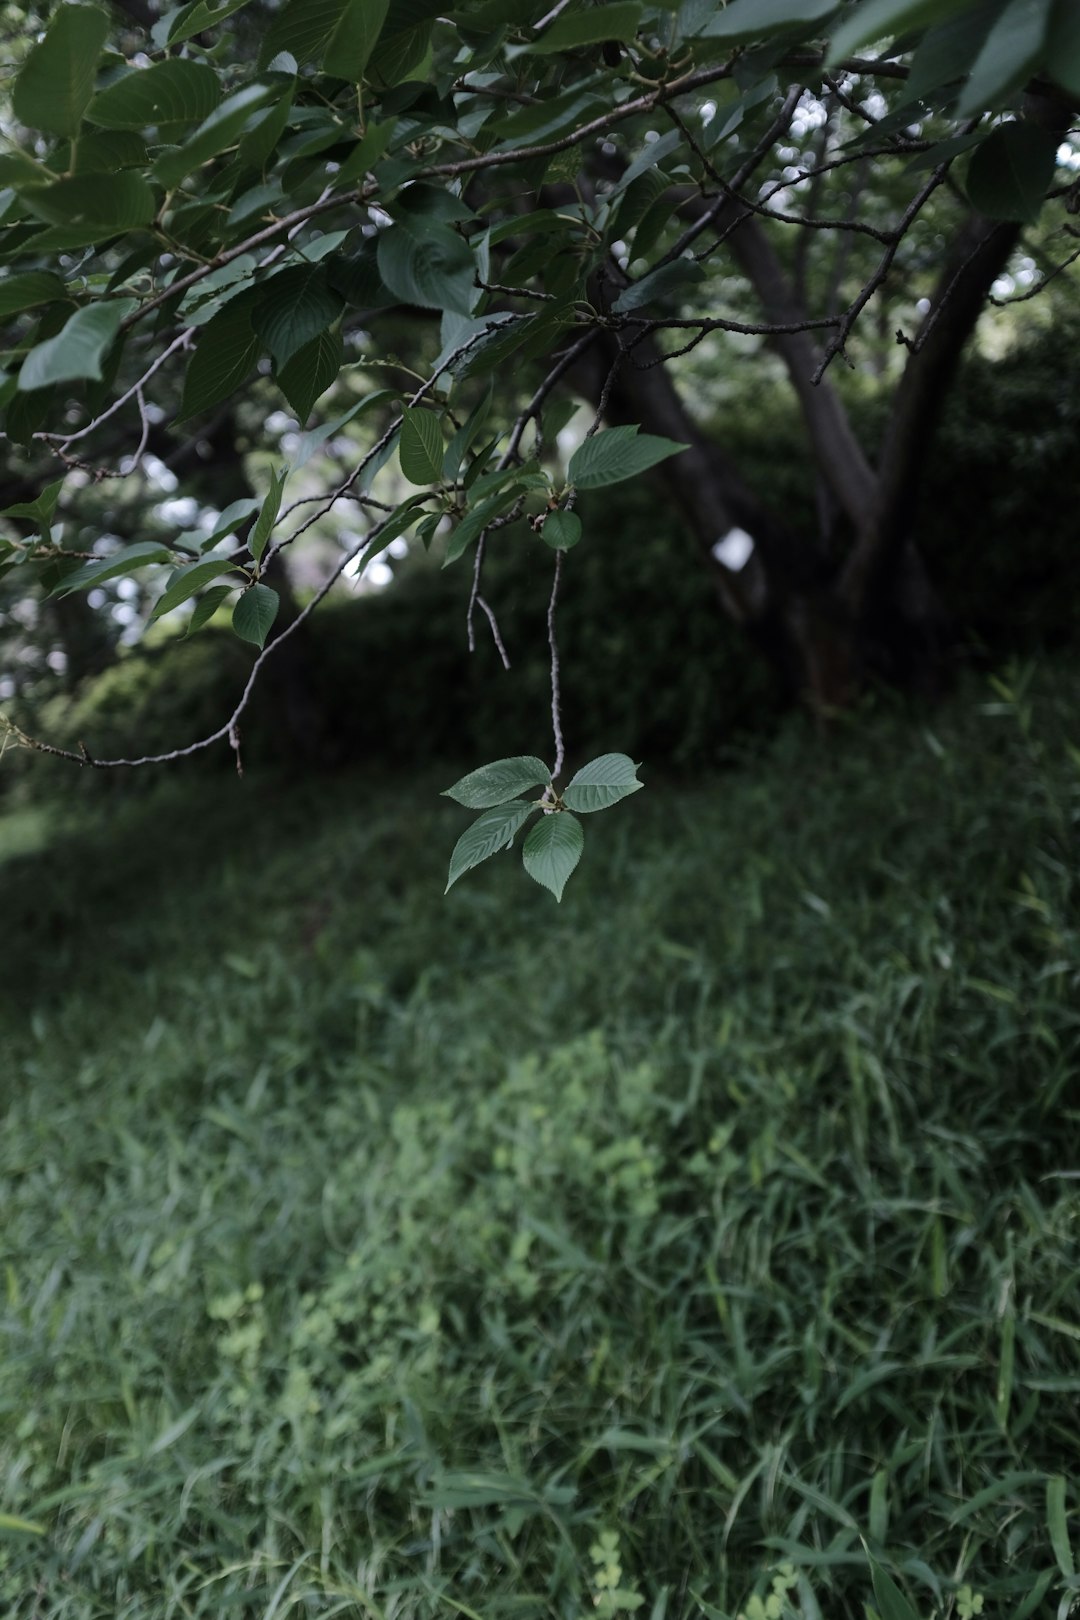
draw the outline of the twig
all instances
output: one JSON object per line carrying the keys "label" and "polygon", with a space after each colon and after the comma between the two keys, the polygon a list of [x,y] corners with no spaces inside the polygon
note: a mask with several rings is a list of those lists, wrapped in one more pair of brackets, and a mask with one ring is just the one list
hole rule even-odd
{"label": "twig", "polygon": [[138,380],[121,396],[83,428],[69,435],[61,435],[40,431],[34,432],[33,437],[63,451],[94,431],[133,398],[141,398],[141,392],[145,385],[177,350],[189,347],[195,328],[187,328],[163,350]]}
{"label": "twig", "polygon": [[555,20],[566,8],[571,0],[557,0],[556,4],[533,26],[535,33],[539,33]]}
{"label": "twig", "polygon": [[0,714],[0,725],[22,745],[43,753],[97,769],[132,768],[175,762],[192,756],[227,738],[233,747],[232,739],[239,736],[237,724],[249,703],[264,665],[313,613],[348,567],[374,546],[389,519],[385,519],[365,536],[362,541],[343,557],[300,611],[260,653],[252,666],[240,698],[228,719],[211,733],[191,744],[161,753],[128,758],[99,759],[91,756],[83,745],[78,752],[59,747],[28,735],[5,715]]}
{"label": "twig", "polygon": [[827,347],[824,355],[811,379],[815,385],[820,382],[832,360],[842,351],[858,316],[885,279],[901,242],[925,203],[945,178],[949,164],[945,163],[938,166],[907,207],[893,235],[893,239],[882,256],[874,272],[840,319],[837,333]]}
{"label": "twig", "polygon": [[553,732],[556,752],[552,775],[553,779],[557,780],[563,768],[565,753],[561,714],[560,664],[556,635],[556,613],[564,553],[557,549],[552,589],[547,614],[548,637],[551,659],[551,672],[550,677]]}
{"label": "twig", "polygon": [[502,639],[496,616],[486,600],[482,595],[477,595],[476,603],[484,613],[488,620],[496,647],[505,670],[510,671],[511,664]]}

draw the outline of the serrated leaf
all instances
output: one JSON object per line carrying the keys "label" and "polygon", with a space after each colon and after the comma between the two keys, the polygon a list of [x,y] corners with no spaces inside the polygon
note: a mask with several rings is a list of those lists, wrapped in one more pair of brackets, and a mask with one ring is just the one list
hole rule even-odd
{"label": "serrated leaf", "polygon": [[197,602],[191,616],[184,639],[191,637],[209,623],[225,599],[231,594],[234,587],[227,585],[211,587]]}
{"label": "serrated leaf", "polygon": [[826,61],[830,67],[861,47],[878,40],[892,39],[909,30],[945,20],[949,12],[961,10],[970,0],[863,0],[842,19],[832,36]]}
{"label": "serrated leaf", "polygon": [[180,44],[193,36],[222,22],[250,4],[252,0],[223,0],[216,6],[212,0],[193,0],[193,2],[180,8],[179,13],[171,18],[167,40],[168,45]]}
{"label": "serrated leaf", "polygon": [[90,589],[111,578],[132,573],[135,569],[155,563],[167,563],[172,561],[172,555],[165,547],[153,542],[136,542],[101,560],[85,562],[75,573],[67,575],[55,593],[65,595],[78,590]]}
{"label": "serrated leaf", "polygon": [[424,308],[450,310],[459,314],[469,315],[481,294],[475,283],[475,264],[469,244],[447,225],[428,216],[403,213],[399,221],[379,234],[377,240],[377,262],[381,280],[397,300]]}
{"label": "serrated leaf", "polygon": [[301,66],[323,53],[340,22],[346,6],[346,0],[290,0],[272,21],[265,35],[259,58],[260,65],[264,66],[280,53],[287,52]]}
{"label": "serrated leaf", "polygon": [[460,520],[447,539],[443,567],[449,566],[459,558],[465,551],[495,519],[504,515],[513,507],[518,497],[517,489],[511,489],[482,500]]}
{"label": "serrated leaf", "polygon": [[63,476],[45,487],[32,502],[19,502],[0,510],[0,517],[10,517],[27,518],[39,523],[50,521],[57,505],[65,477]]}
{"label": "serrated leaf", "polygon": [[19,195],[29,211],[56,228],[35,239],[35,250],[43,246],[72,247],[91,244],[110,236],[150,224],[155,212],[154,193],[141,176],[130,172],[116,173],[92,173],[61,180],[47,186],[25,188]]}
{"label": "serrated leaf", "polygon": [[1045,56],[1046,66],[1056,82],[1076,96],[1080,96],[1080,9],[1069,0],[1060,0],[1052,15]]}
{"label": "serrated leaf", "polygon": [[55,336],[37,345],[27,356],[19,375],[18,388],[25,393],[59,382],[85,379],[100,380],[102,376],[102,361],[115,339],[123,320],[137,308],[137,299],[118,299],[87,306],[76,311]]}
{"label": "serrated leaf", "polygon": [[635,39],[642,16],[642,6],[638,0],[616,0],[589,10],[561,16],[526,48],[533,54],[553,54],[611,40],[629,43]]}
{"label": "serrated leaf", "polygon": [[456,482],[462,460],[479,433],[490,410],[493,394],[493,385],[491,381],[464,423],[455,432],[444,454],[441,476],[448,482]]}
{"label": "serrated leaf", "polygon": [[417,493],[407,498],[388,519],[380,525],[377,537],[381,546],[385,546],[425,516],[419,505],[428,497],[423,493]]}
{"label": "serrated leaf", "polygon": [[252,328],[270,351],[277,366],[284,367],[295,355],[335,321],[344,307],[342,296],[329,286],[326,266],[318,264],[291,267],[274,276],[261,290],[250,317]]}
{"label": "serrated leaf", "polygon": [[580,541],[582,533],[582,522],[574,513],[560,510],[547,513],[541,531],[541,538],[555,550],[569,550]]}
{"label": "serrated leaf", "polygon": [[1056,133],[1025,122],[1013,121],[997,126],[973,154],[967,173],[966,187],[971,204],[988,218],[1029,223],[1037,217],[1054,174],[1059,139]]}
{"label": "serrated leaf", "polygon": [[956,108],[956,117],[965,118],[992,105],[1009,90],[1023,83],[1042,58],[1053,0],[1010,0],[983,40]]}
{"label": "serrated leaf", "polygon": [[628,313],[704,281],[705,273],[701,266],[691,261],[680,259],[666,265],[662,265],[625,289],[611,307],[614,313]]}
{"label": "serrated leaf", "polygon": [[581,813],[589,813],[605,809],[639,790],[643,785],[636,777],[637,765],[625,754],[611,753],[598,757],[582,768],[575,774],[561,796],[568,809]]}
{"label": "serrated leaf", "polygon": [[285,467],[278,472],[271,472],[271,486],[262,504],[248,542],[250,552],[256,562],[260,561],[280,511],[281,500],[289,469]]}
{"label": "serrated leaf", "polygon": [[220,81],[213,69],[195,62],[175,57],[143,69],[135,69],[93,98],[86,115],[90,122],[107,129],[137,131],[153,126],[163,126],[201,122],[217,108],[221,99]]}
{"label": "serrated leaf", "polygon": [[367,77],[377,88],[385,90],[396,86],[423,64],[430,45],[433,24],[430,20],[420,20],[407,27],[393,31],[393,17],[390,17],[368,65]]}
{"label": "serrated leaf", "polygon": [[223,573],[234,570],[235,565],[227,559],[219,557],[194,563],[177,570],[163,594],[154,605],[149,622],[153,622],[197,594],[201,589]]}
{"label": "serrated leaf", "polygon": [[427,485],[441,481],[444,449],[441,426],[435,413],[420,406],[403,410],[399,447],[400,465],[404,477],[413,485]]}
{"label": "serrated leaf", "polygon": [[211,407],[227,397],[245,380],[258,358],[260,346],[252,327],[247,303],[234,302],[225,306],[203,329],[185,377],[179,420],[184,420]]}
{"label": "serrated leaf", "polygon": [[69,137],[77,135],[81,120],[93,93],[98,60],[108,34],[108,17],[96,7],[80,5],[59,5],[43,40],[30,51],[15,81],[11,104],[17,118],[31,128]]}
{"label": "serrated leaf", "polygon": [[275,373],[275,379],[298,417],[301,427],[305,424],[316,402],[337,380],[344,358],[344,348],[340,330],[333,328],[321,333],[293,355],[289,361]]}
{"label": "serrated leaf", "polygon": [[461,779],[442,794],[468,808],[482,809],[504,804],[530,788],[551,784],[550,772],[545,764],[535,756],[517,756],[499,760],[478,768]]}
{"label": "serrated leaf", "polygon": [[698,34],[699,38],[720,39],[733,45],[761,40],[785,32],[804,35],[815,32],[819,23],[837,9],[837,0],[731,0]]}
{"label": "serrated leaf", "polygon": [[59,277],[48,271],[34,271],[10,276],[0,280],[0,320],[24,310],[68,297],[66,286]]}
{"label": "serrated leaf", "polygon": [[568,480],[578,488],[587,489],[604,487],[624,481],[689,447],[683,444],[663,437],[640,433],[637,426],[629,425],[601,431],[583,443],[569,461]]}
{"label": "serrated leaf", "polygon": [[232,618],[232,627],[238,636],[262,649],[279,610],[280,600],[277,592],[264,584],[258,583],[244,591],[235,605]]}
{"label": "serrated leaf", "polygon": [[566,883],[581,858],[584,842],[583,828],[574,815],[564,811],[545,814],[525,839],[522,852],[524,868],[531,878],[554,894],[556,901],[560,901]]}
{"label": "serrated leaf", "polygon": [[237,142],[244,131],[252,113],[261,105],[279,93],[276,86],[250,85],[231,96],[214,111],[182,146],[164,153],[154,164],[154,175],[166,187],[175,188],[190,173]]}
{"label": "serrated leaf", "polygon": [[461,876],[497,852],[510,846],[518,830],[536,809],[536,804],[519,800],[513,800],[508,803],[489,808],[462,834],[452,852],[445,894]]}
{"label": "serrated leaf", "polygon": [[323,70],[332,77],[343,79],[355,84],[362,80],[387,16],[390,0],[347,0],[343,13],[327,45],[323,60]]}

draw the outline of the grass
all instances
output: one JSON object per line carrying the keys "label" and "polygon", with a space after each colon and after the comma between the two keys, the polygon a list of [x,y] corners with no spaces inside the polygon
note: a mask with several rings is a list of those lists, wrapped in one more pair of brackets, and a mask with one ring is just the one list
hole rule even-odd
{"label": "grass", "polygon": [[441,898],[447,857],[466,817],[435,795],[459,768],[406,782],[357,774],[302,783],[163,780],[148,794],[84,794],[0,821],[0,1011],[6,1095],[0,1145],[0,1244],[7,1270],[0,1363],[0,1612],[14,1620],[323,1616],[569,1620],[637,1612],[646,1620],[845,1620],[1068,1614],[1076,1601],[1080,1300],[1077,671],[1061,665],[964,693],[931,724],[881,715],[824,746],[797,722],[760,756],[706,783],[659,784],[588,826],[586,855],[560,909],[501,856]]}

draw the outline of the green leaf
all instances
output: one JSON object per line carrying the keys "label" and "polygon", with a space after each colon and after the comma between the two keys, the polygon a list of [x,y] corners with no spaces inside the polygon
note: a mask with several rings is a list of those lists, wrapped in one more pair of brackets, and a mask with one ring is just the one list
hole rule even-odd
{"label": "green leaf", "polygon": [[377,539],[383,548],[426,515],[419,504],[427,498],[426,494],[418,493],[406,498],[393,514],[380,525],[378,535],[371,537]]}
{"label": "green leaf", "polygon": [[284,467],[278,472],[271,472],[271,486],[263,502],[247,544],[252,556],[257,563],[260,561],[279,514],[283,491],[289,472],[288,467]]}
{"label": "green leaf", "polygon": [[251,0],[221,0],[220,4],[215,5],[213,0],[194,0],[189,5],[182,6],[171,22],[167,41],[169,45],[176,45],[222,22],[251,3]]}
{"label": "green leaf", "polygon": [[336,327],[321,333],[294,354],[286,364],[275,372],[275,379],[298,417],[301,427],[305,424],[316,402],[337,379],[344,359],[344,347],[340,331]]}
{"label": "green leaf", "polygon": [[121,169],[141,167],[149,161],[146,143],[140,134],[129,130],[91,130],[82,132],[75,146],[73,157],[74,173],[79,176],[95,173],[113,173]]}
{"label": "green leaf", "polygon": [[512,489],[491,496],[475,505],[459,522],[447,539],[443,567],[448,566],[458,559],[464,552],[495,519],[502,516],[512,508],[518,498],[518,490]]}
{"label": "green leaf", "polygon": [[425,308],[449,310],[459,314],[470,314],[480,295],[475,283],[475,264],[469,244],[447,225],[422,214],[403,213],[399,221],[377,235],[377,256],[379,272],[386,287],[400,301]]}
{"label": "green leaf", "polygon": [[731,0],[699,33],[698,37],[724,40],[732,45],[760,40],[785,32],[803,35],[815,32],[817,24],[837,10],[837,0]]}
{"label": "green leaf", "polygon": [[968,168],[966,186],[971,205],[989,218],[1030,223],[1037,217],[1054,174],[1059,137],[1053,132],[1025,122],[1012,121],[996,127],[974,153]]}
{"label": "green leaf", "polygon": [[136,299],[117,299],[87,306],[76,311],[55,336],[39,344],[29,353],[20,372],[18,386],[24,392],[45,387],[58,382],[86,379],[100,380],[102,376],[102,360],[114,341],[123,320],[138,307]]}
{"label": "green leaf", "polygon": [[398,31],[391,32],[392,20],[391,16],[369,63],[367,77],[379,89],[389,89],[400,83],[423,64],[430,45],[432,30],[432,21],[423,20]]}
{"label": "green leaf", "polygon": [[265,35],[259,58],[260,65],[265,67],[279,53],[288,52],[301,66],[322,54],[342,19],[347,0],[290,0],[272,21]]}
{"label": "green leaf", "polygon": [[551,780],[550,772],[541,760],[533,756],[517,756],[499,760],[479,768],[468,774],[442,794],[469,808],[482,809],[504,804],[532,786],[547,786]]}
{"label": "green leaf", "polygon": [[578,864],[583,850],[584,840],[583,828],[575,816],[567,812],[552,812],[543,816],[526,838],[522,852],[525,871],[538,883],[549,890],[560,902],[566,882]]}
{"label": "green leaf", "polygon": [[444,454],[442,470],[442,477],[449,482],[456,482],[463,458],[478,435],[490,410],[493,396],[493,387],[490,381],[480,399],[462,426],[456,430]]}
{"label": "green leaf", "polygon": [[86,115],[90,122],[105,128],[117,130],[141,130],[150,126],[165,126],[200,122],[209,116],[220,104],[221,90],[218,75],[208,66],[177,58],[163,61],[142,70],[133,70],[94,98]]}
{"label": "green leaf", "polygon": [[1075,1575],[1075,1564],[1068,1529],[1066,1505],[1066,1479],[1060,1474],[1047,1479],[1046,1494],[1047,1523],[1052,1547],[1062,1576],[1070,1581]]}
{"label": "green leaf", "polygon": [[1011,0],[986,36],[976,58],[956,109],[957,117],[965,118],[992,105],[1008,91],[1023,83],[1042,58],[1050,19],[1052,0]]}
{"label": "green leaf", "polygon": [[347,0],[343,13],[327,45],[323,59],[323,69],[329,76],[357,83],[362,80],[387,16],[390,0]]}
{"label": "green leaf", "polygon": [[601,488],[624,481],[686,449],[687,445],[658,436],[639,433],[638,426],[630,425],[605,430],[584,441],[571,458],[568,470],[569,481],[580,489]]}
{"label": "green leaf", "polygon": [[24,189],[21,195],[23,202],[36,216],[57,227],[57,231],[35,239],[35,249],[45,246],[65,248],[92,244],[104,238],[149,224],[153,219],[156,207],[153,191],[139,174],[125,173],[93,173],[61,180],[52,185]]}
{"label": "green leaf", "polygon": [[862,0],[843,19],[832,36],[826,60],[827,65],[832,66],[864,45],[880,40],[892,39],[907,31],[922,27],[929,23],[939,24],[946,19],[950,11],[961,11],[971,0]]}
{"label": "green leaf", "polygon": [[1075,96],[1080,96],[1080,9],[1070,0],[1057,0],[1052,13],[1046,49],[1046,67],[1056,81]]}
{"label": "green leaf", "polygon": [[225,306],[203,329],[185,377],[179,420],[184,420],[211,407],[227,397],[246,379],[258,356],[260,344],[252,328],[249,310],[246,303],[234,302]]}
{"label": "green leaf", "polygon": [[581,520],[572,512],[558,510],[547,513],[541,531],[541,538],[555,550],[569,550],[580,541],[582,534]]}
{"label": "green leaf", "polygon": [[43,40],[30,51],[15,81],[11,104],[17,118],[31,128],[69,137],[77,135],[83,114],[93,94],[98,60],[109,30],[106,14],[95,7],[80,5],[59,5]]}
{"label": "green leaf", "polygon": [[614,40],[629,43],[636,38],[643,10],[638,0],[615,0],[592,9],[561,16],[526,48],[533,54],[554,54],[604,41]]}
{"label": "green leaf", "polygon": [[66,595],[77,590],[90,589],[111,578],[131,574],[134,570],[151,564],[170,563],[173,559],[168,549],[155,542],[135,542],[99,561],[87,561],[76,571],[67,575],[57,588],[56,594]]}
{"label": "green leaf", "polygon": [[48,484],[32,502],[19,502],[0,511],[0,517],[27,518],[39,523],[48,523],[52,517],[57,505],[64,478],[64,476]]}
{"label": "green leaf", "polygon": [[275,620],[280,606],[280,600],[277,592],[264,584],[256,583],[243,592],[235,605],[232,618],[232,628],[239,637],[256,645],[260,650],[264,647],[267,635]]}
{"label": "green leaf", "polygon": [[870,1565],[876,1604],[882,1620],[919,1620],[919,1616],[908,1600],[885,1570],[867,1553],[868,1561]]}
{"label": "green leaf", "polygon": [[577,772],[561,795],[564,804],[571,810],[581,813],[589,813],[605,809],[639,790],[643,785],[636,777],[637,766],[627,755],[611,753],[596,758]]}
{"label": "green leaf", "polygon": [[255,110],[280,92],[277,86],[250,85],[228,98],[209,116],[184,145],[163,154],[154,165],[154,175],[165,187],[174,188],[190,173],[237,142]]}
{"label": "green leaf", "polygon": [[441,481],[443,458],[443,438],[439,419],[433,411],[418,406],[403,411],[399,449],[402,474],[413,485],[426,485]]}
{"label": "green leaf", "polygon": [[221,574],[233,570],[235,566],[229,559],[216,557],[180,568],[174,574],[165,591],[155,604],[150,617],[151,623],[188,600]]}
{"label": "green leaf", "polygon": [[358,141],[333,178],[335,188],[353,185],[368,173],[383,155],[397,126],[397,119],[389,118],[377,123],[370,121],[363,137]]}
{"label": "green leaf", "polygon": [[185,639],[197,633],[212,619],[224,600],[231,594],[234,587],[229,585],[213,586],[199,599],[191,615],[185,635]]}
{"label": "green leaf", "polygon": [[46,1525],[7,1513],[0,1513],[0,1534],[31,1535],[39,1536],[47,1533]]}
{"label": "green leaf", "polygon": [[611,307],[614,313],[628,313],[645,306],[659,298],[663,298],[697,284],[705,280],[705,273],[700,265],[688,260],[680,259],[666,265],[662,265],[625,289]]}
{"label": "green leaf", "polygon": [[518,830],[537,807],[535,802],[513,800],[508,803],[489,808],[462,834],[452,852],[445,894],[463,874],[501,850],[510,846]]}
{"label": "green leaf", "polygon": [[293,90],[291,86],[280,94],[278,100],[255,119],[238,144],[237,157],[243,165],[262,171],[272,154],[288,124],[293,102]]}
{"label": "green leaf", "polygon": [[251,325],[273,356],[276,366],[281,367],[335,321],[344,307],[343,297],[329,286],[326,266],[318,264],[297,266],[282,271],[259,289],[259,300],[251,313]]}

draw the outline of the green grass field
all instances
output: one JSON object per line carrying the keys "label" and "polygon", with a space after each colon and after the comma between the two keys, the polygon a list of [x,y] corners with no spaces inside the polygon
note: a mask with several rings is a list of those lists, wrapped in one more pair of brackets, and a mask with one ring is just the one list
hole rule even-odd
{"label": "green grass field", "polygon": [[302,783],[167,776],[141,795],[86,791],[82,777],[59,778],[68,799],[0,816],[0,1238],[6,1270],[0,1328],[0,1613],[12,1620],[168,1620],[172,1617],[574,1620],[636,1612],[645,1620],[921,1620],[1068,1616],[1080,1596],[1080,801],[1080,672],[1051,667],[993,689],[977,681],[933,717],[865,716],[825,744],[797,719],[759,755],[703,783],[660,782],[644,763],[645,792],[588,825],[586,854],[560,908],[502,855],[442,897],[447,856],[468,817],[436,793],[474,760],[404,782],[355,773]]}

